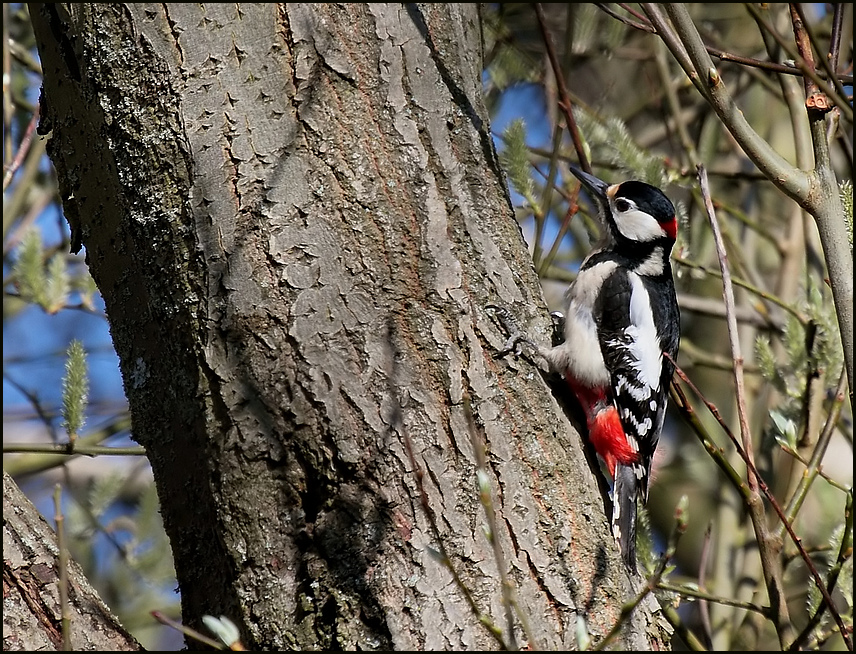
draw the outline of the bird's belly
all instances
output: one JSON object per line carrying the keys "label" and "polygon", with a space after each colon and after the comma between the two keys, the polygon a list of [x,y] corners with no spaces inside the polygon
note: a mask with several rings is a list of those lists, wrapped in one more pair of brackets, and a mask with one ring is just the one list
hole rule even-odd
{"label": "bird's belly", "polygon": [[609,382],[609,378],[601,351],[595,323],[590,310],[586,307],[571,302],[569,315],[566,319],[565,332],[568,351],[567,372],[574,380],[589,387],[607,386]]}

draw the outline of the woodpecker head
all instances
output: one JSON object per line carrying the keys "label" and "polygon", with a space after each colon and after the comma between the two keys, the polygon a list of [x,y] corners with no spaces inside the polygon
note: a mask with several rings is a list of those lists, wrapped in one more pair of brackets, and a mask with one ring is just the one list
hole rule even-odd
{"label": "woodpecker head", "polygon": [[677,223],[675,209],[671,201],[658,188],[639,181],[628,181],[611,185],[571,165],[570,170],[583,183],[599,206],[610,238],[617,243],[642,244],[654,242],[667,243],[667,253],[676,239]]}

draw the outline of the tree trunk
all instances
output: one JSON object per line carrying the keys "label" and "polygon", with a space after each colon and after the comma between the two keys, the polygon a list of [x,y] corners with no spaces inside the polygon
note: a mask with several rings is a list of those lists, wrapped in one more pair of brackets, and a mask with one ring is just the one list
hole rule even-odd
{"label": "tree trunk", "polygon": [[[63,612],[60,595],[57,537],[54,532],[5,471],[3,477],[3,651],[64,651],[62,630]],[[68,620],[69,639],[72,651],[138,651],[142,649],[135,639],[126,632],[97,595],[74,560],[67,563],[67,602],[65,616]]]}
{"label": "tree trunk", "polygon": [[[576,434],[540,375],[529,364],[493,358],[504,339],[484,310],[489,302],[508,306],[546,340],[548,320],[536,277],[509,202],[480,95],[481,51],[478,4],[191,4],[31,5],[44,73],[41,132],[52,131],[49,152],[58,171],[66,215],[105,301],[133,420],[133,435],[149,452],[174,553],[185,623],[199,629],[202,615],[227,616],[237,624],[249,649],[480,649],[499,646],[436,554],[443,546],[474,603],[501,631],[503,644],[572,649],[581,617],[594,639],[608,632],[634,589],[616,554],[595,480]],[[652,601],[638,610],[622,636],[627,650],[665,646]],[[488,450],[486,469],[496,513],[497,558],[487,538],[476,473],[479,447]],[[514,641],[508,630],[497,561],[506,571],[530,634],[514,618]]]}

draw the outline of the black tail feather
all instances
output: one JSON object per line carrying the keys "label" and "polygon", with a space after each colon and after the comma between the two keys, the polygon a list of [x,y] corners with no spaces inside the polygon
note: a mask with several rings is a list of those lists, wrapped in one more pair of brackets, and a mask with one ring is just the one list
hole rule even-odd
{"label": "black tail feather", "polygon": [[636,528],[638,481],[632,466],[617,464],[615,471],[613,498],[613,508],[612,527],[613,535],[619,545],[622,557],[629,570],[634,573],[636,572]]}

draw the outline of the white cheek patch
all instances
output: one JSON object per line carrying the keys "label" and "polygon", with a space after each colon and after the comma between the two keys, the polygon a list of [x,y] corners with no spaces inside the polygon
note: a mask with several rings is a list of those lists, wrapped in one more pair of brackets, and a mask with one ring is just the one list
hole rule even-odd
{"label": "white cheek patch", "polygon": [[619,212],[613,209],[613,213],[618,231],[627,238],[633,241],[646,242],[665,236],[666,234],[660,224],[649,214],[634,208],[624,212]]}

